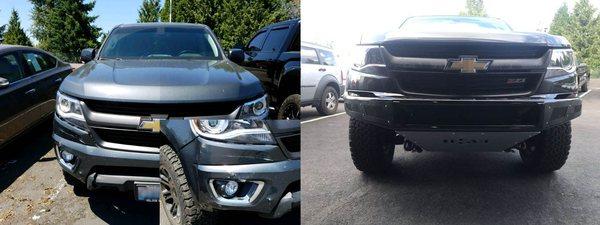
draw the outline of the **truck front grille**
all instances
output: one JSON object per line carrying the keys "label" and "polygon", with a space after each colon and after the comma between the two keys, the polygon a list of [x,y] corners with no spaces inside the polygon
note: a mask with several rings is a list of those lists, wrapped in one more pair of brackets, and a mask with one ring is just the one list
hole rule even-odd
{"label": "truck front grille", "polygon": [[235,109],[244,103],[240,101],[221,102],[201,103],[173,103],[169,104],[147,103],[138,103],[116,102],[92,100],[84,100],[86,106],[95,112],[123,115],[146,116],[158,114],[163,115],[168,115],[171,117],[184,117],[205,116],[228,115],[232,113]]}
{"label": "truck front grille", "polygon": [[93,130],[101,140],[107,142],[111,143],[129,145],[149,147],[160,147],[168,142],[164,136],[160,133],[154,133],[146,131],[129,130],[115,129],[99,128],[95,127]]}
{"label": "truck front grille", "polygon": [[541,72],[489,72],[473,74],[464,74],[453,72],[431,72],[409,71],[392,72],[397,77],[399,85],[403,92],[410,94],[425,95],[448,96],[507,96],[526,95],[532,93],[537,87],[543,75]]}
{"label": "truck front grille", "polygon": [[490,59],[515,59],[538,58],[543,56],[547,51],[549,47],[538,45],[534,45],[514,43],[499,43],[481,42],[433,41],[413,41],[403,40],[401,41],[392,41],[385,44],[386,50],[396,57],[431,58],[456,58],[463,55],[474,55],[479,58]]}

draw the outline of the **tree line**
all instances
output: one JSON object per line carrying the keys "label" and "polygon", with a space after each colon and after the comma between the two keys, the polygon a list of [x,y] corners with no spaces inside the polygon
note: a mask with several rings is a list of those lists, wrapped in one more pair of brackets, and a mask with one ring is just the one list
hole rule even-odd
{"label": "tree line", "polygon": [[[300,16],[300,0],[270,0],[250,1],[228,0],[163,0],[162,5],[160,0],[143,0],[138,11],[138,17],[137,22],[174,22],[201,23],[211,27],[226,49],[240,43],[246,43],[258,29],[271,23]],[[35,47],[51,52],[63,60],[77,63],[81,49],[92,47],[98,47],[106,37],[109,31],[103,31],[93,24],[98,17],[90,15],[95,5],[95,1],[75,0],[28,0],[33,4],[31,34],[37,41]],[[3,44],[8,44],[32,46],[32,42],[25,32],[21,25],[18,13],[13,8],[8,24],[0,26],[0,38]],[[174,3],[172,8],[170,2]]]}
{"label": "tree line", "polygon": [[592,75],[596,77],[600,77],[600,17],[597,12],[597,9],[587,0],[578,0],[574,6],[573,11],[569,11],[567,4],[565,2],[557,11],[550,26],[549,33],[566,37],[571,44],[580,62],[585,62],[592,71]]}

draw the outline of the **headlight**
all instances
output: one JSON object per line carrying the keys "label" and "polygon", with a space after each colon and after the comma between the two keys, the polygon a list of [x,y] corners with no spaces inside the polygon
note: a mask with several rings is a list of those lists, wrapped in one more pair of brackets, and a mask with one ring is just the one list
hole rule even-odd
{"label": "headlight", "polygon": [[384,61],[381,47],[377,45],[358,45],[353,49],[352,56],[353,60],[352,65],[352,69],[363,73],[372,74],[381,74],[383,69],[385,69],[385,63]]}
{"label": "headlight", "polygon": [[274,144],[276,143],[264,121],[256,120],[211,120],[191,119],[190,124],[191,128],[194,133],[205,138],[220,141],[244,144]]}
{"label": "headlight", "polygon": [[258,99],[246,103],[242,106],[239,118],[244,119],[263,119],[268,111],[267,102],[267,95],[264,95],[264,96]]}
{"label": "headlight", "polygon": [[80,128],[85,128],[85,120],[83,116],[81,105],[79,100],[69,97],[60,93],[59,90],[56,97],[56,109],[57,115],[61,118],[74,125]]}
{"label": "headlight", "polygon": [[572,49],[554,49],[551,53],[551,59],[548,68],[548,73],[546,77],[552,77],[569,74],[575,72],[576,68],[575,61],[576,63],[575,55]]}

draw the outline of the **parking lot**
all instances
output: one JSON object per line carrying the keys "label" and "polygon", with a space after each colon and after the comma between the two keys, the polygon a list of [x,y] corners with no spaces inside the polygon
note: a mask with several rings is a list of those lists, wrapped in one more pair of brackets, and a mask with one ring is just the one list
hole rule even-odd
{"label": "parking lot", "polygon": [[405,152],[401,146],[396,147],[394,166],[387,173],[376,176],[367,176],[355,169],[351,161],[348,143],[348,116],[344,114],[324,118],[317,115],[309,107],[302,110],[302,186],[303,194],[302,217],[305,224],[597,224],[600,219],[600,173],[600,147],[597,143],[600,127],[596,125],[600,118],[600,80],[592,80],[591,92],[584,97],[583,115],[572,122],[573,127],[571,152],[566,164],[561,170],[548,174],[533,174],[525,171],[518,153],[432,153],[428,152],[416,153]]}
{"label": "parking lot", "polygon": [[[91,192],[84,190],[74,190],[72,186],[66,184],[52,148],[54,144],[51,137],[52,129],[52,122],[48,120],[16,140],[1,150],[0,163],[0,224],[160,224],[167,224],[166,217],[159,219],[159,203],[152,203],[138,202],[133,199],[133,193],[125,193],[110,191],[99,191]],[[231,213],[224,215],[219,224],[284,224],[299,224],[300,211],[297,210],[277,220],[264,219],[249,213]]]}

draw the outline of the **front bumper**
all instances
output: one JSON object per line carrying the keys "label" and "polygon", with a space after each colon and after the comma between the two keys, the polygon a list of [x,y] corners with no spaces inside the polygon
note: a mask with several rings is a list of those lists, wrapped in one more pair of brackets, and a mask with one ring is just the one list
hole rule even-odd
{"label": "front bumper", "polygon": [[[198,138],[182,148],[179,152],[182,163],[196,200],[204,206],[206,210],[227,210],[256,212],[265,217],[279,217],[300,205],[300,159],[286,156],[285,151],[276,145],[252,145],[225,143]],[[231,199],[223,198],[215,191],[214,180],[231,180],[255,187],[243,193],[243,197]]]}
{"label": "front bumper", "polygon": [[[81,143],[88,142],[89,133],[76,128],[55,116],[54,121],[54,129],[53,138],[57,143],[55,149],[59,163],[63,170],[85,184],[88,189],[107,188],[113,188],[122,191],[127,191],[134,190],[136,183],[159,183],[158,173],[159,161],[159,156],[158,152],[154,153],[116,150]],[[70,163],[66,163],[59,152],[66,151],[74,155],[74,160]]]}
{"label": "front bumper", "polygon": [[347,114],[354,118],[395,131],[407,140],[426,146],[425,150],[450,150],[454,149],[473,150],[479,150],[483,149],[492,151],[505,150],[551,127],[565,123],[581,115],[581,100],[577,98],[557,98],[558,95],[545,95],[511,99],[442,99],[410,98],[399,94],[371,93],[366,94],[361,95],[351,94],[345,98],[345,107]]}

